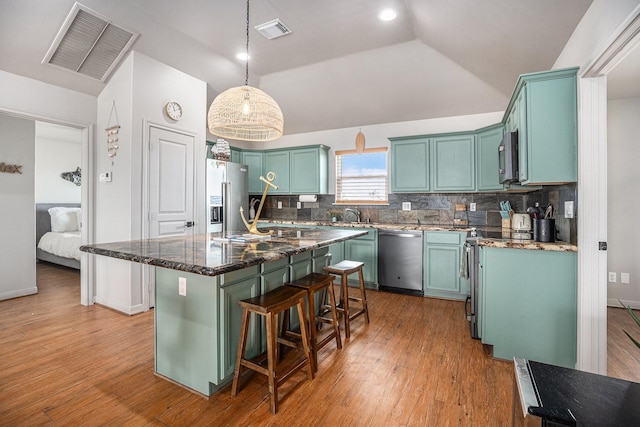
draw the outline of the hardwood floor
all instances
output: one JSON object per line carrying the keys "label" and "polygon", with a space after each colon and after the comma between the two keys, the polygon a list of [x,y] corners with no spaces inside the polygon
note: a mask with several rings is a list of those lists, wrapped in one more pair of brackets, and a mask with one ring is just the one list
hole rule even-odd
{"label": "hardwood floor", "polygon": [[[623,330],[629,332],[636,340],[640,340],[640,330],[631,317],[623,308],[607,307],[607,334],[608,338],[607,347],[607,375],[640,383],[640,351],[626,335]],[[637,316],[640,316],[640,311],[634,310]]]}
{"label": "hardwood floor", "polygon": [[335,425],[340,426],[510,426],[512,398],[512,363],[493,359],[485,352],[481,342],[470,339],[461,301],[457,302],[375,292],[368,292],[371,316],[369,326],[360,318],[353,322],[353,333],[340,352],[330,345],[320,351],[319,370],[315,379],[308,382],[302,372],[285,384],[279,414],[270,415],[266,378],[256,375],[244,383],[237,397],[231,398],[229,385],[208,400],[154,375],[153,344],[153,311],[130,317],[99,306],[79,306],[79,274],[75,271],[48,265],[38,265],[39,294],[0,302],[0,426],[27,426],[125,425],[132,426],[297,426]]}

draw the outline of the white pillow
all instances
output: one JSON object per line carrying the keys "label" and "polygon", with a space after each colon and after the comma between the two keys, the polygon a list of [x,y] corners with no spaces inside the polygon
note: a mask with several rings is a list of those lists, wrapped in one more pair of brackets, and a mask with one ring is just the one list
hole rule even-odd
{"label": "white pillow", "polygon": [[51,219],[51,230],[58,233],[74,231],[78,231],[78,213],[81,208],[56,207],[48,209]]}

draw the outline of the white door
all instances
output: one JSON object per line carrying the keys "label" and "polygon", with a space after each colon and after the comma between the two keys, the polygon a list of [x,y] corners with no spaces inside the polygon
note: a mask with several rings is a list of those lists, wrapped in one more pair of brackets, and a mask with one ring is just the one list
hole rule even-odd
{"label": "white door", "polygon": [[194,150],[195,140],[194,136],[154,127],[152,126],[149,133],[150,137],[149,168],[149,238],[184,235],[193,233],[194,215]]}

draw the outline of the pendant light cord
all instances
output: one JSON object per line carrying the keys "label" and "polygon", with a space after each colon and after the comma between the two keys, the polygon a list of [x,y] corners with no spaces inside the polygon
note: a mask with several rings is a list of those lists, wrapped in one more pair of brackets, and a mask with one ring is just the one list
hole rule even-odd
{"label": "pendant light cord", "polygon": [[245,81],[245,86],[248,86],[249,70],[249,28],[250,24],[249,17],[249,0],[247,0],[246,22],[246,59],[245,76],[246,74]]}

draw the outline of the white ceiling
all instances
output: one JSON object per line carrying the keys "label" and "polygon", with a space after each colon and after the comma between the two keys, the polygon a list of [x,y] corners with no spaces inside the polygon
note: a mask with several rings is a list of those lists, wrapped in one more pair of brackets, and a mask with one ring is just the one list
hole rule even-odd
{"label": "white ceiling", "polygon": [[[281,105],[285,119],[285,134],[504,110],[519,74],[550,69],[592,0],[255,0],[251,3],[250,84],[266,91]],[[111,19],[115,24],[141,34],[132,48],[207,82],[209,103],[220,92],[230,87],[244,84],[244,65],[234,57],[237,52],[244,50],[246,3],[242,1],[216,0],[81,0],[82,4]],[[105,84],[41,62],[73,4],[74,0],[0,0],[0,69],[94,95],[99,94]],[[281,19],[294,33],[269,41],[254,31],[253,26],[277,18]],[[383,23],[376,18],[378,11],[387,5],[396,8],[400,14],[395,21]]]}

